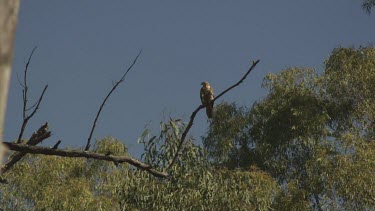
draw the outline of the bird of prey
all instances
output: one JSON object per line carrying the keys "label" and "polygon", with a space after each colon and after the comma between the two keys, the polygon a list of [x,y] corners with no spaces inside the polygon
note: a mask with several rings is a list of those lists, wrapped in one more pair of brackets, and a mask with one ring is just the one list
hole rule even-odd
{"label": "bird of prey", "polygon": [[213,102],[211,102],[214,98],[214,90],[213,90],[208,82],[202,82],[202,87],[200,91],[200,96],[202,104],[202,105],[206,106],[206,113],[208,118],[211,119],[213,116]]}

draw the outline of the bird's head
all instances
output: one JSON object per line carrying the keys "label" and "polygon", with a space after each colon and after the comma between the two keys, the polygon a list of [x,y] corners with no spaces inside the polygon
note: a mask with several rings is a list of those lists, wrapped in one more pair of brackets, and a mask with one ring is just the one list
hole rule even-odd
{"label": "bird's head", "polygon": [[202,82],[201,85],[206,86],[210,86],[210,84],[209,83],[205,81],[206,82]]}

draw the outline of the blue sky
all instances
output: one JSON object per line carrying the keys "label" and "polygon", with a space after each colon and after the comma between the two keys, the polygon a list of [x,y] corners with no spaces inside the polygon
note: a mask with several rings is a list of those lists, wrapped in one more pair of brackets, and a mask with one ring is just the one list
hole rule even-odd
{"label": "blue sky", "polygon": [[[169,116],[182,118],[187,121],[192,111],[200,104],[199,91],[201,81],[210,81],[217,94],[239,80],[247,69],[252,61],[260,58],[261,62],[241,86],[226,94],[221,101],[233,102],[250,107],[254,101],[262,98],[267,92],[261,88],[263,77],[268,73],[276,73],[290,66],[314,67],[321,72],[323,68],[323,62],[335,47],[357,47],[375,43],[375,15],[367,15],[361,8],[361,0],[326,0],[304,1],[299,0],[237,1],[77,1],[71,0],[59,1],[38,0],[34,1],[22,1],[16,37],[14,61],[6,119],[5,140],[15,140],[22,122],[22,90],[17,80],[17,74],[21,76],[28,56],[34,46],[38,46],[29,68],[30,103],[34,102],[46,84],[50,85],[37,114],[30,122],[25,134],[27,138],[45,122],[49,122],[53,136],[43,143],[51,147],[59,138],[63,142],[62,146],[84,147],[95,115],[103,99],[111,88],[114,81],[118,80],[139,51],[143,48],[143,52],[134,68],[108,101],[100,118],[93,139],[110,135],[124,141],[132,155],[139,157],[143,148],[137,144],[137,140],[147,124],[157,134],[159,122]],[[190,134],[199,142],[207,127],[206,113],[200,112],[197,117]]]}

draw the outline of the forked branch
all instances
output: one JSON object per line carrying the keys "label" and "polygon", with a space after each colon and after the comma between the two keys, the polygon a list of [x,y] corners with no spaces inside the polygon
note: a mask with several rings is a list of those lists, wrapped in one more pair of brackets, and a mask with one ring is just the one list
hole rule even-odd
{"label": "forked branch", "polygon": [[[23,110],[22,112],[23,116],[23,120],[19,135],[17,140],[16,143],[20,143],[24,132],[28,122],[35,114],[39,108],[40,104],[42,101],[45,93],[48,87],[48,85],[45,86],[39,98],[35,104],[29,108],[27,108],[28,97],[28,93],[27,76],[28,70],[33,54],[37,47],[34,47],[31,53],[25,66],[23,82],[24,83],[20,85],[23,87],[22,94],[23,92]],[[27,111],[33,109],[29,116],[27,113]]]}
{"label": "forked branch", "polygon": [[[206,107],[207,106],[201,105],[197,107],[195,111],[191,114],[189,123],[188,124],[181,136],[177,150],[171,162],[167,168],[168,171],[172,166],[173,166],[177,159],[180,151],[182,147],[187,135],[193,124],[196,114],[202,109]],[[259,62],[261,60],[256,60],[255,62],[254,60],[252,65],[242,78],[236,83],[228,88],[222,92],[217,96],[213,99],[211,103],[213,103],[222,96],[229,91],[242,83]]]}

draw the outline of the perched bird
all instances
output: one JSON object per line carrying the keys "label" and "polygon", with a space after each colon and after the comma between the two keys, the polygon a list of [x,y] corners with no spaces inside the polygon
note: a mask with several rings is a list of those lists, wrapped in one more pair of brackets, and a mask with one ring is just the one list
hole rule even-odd
{"label": "perched bird", "polygon": [[213,90],[208,82],[202,82],[202,87],[200,91],[200,96],[202,104],[202,105],[206,106],[206,113],[208,118],[211,119],[213,116],[213,102],[211,102],[214,98],[214,90]]}

